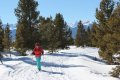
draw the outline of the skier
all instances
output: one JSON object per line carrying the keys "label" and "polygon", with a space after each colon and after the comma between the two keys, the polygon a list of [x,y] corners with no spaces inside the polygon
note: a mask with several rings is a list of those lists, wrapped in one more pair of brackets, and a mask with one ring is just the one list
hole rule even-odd
{"label": "skier", "polygon": [[2,59],[3,57],[1,53],[0,54],[0,60],[3,65]]}
{"label": "skier", "polygon": [[43,49],[38,42],[37,44],[36,42],[35,47],[32,53],[34,56],[35,54],[36,59],[37,67],[40,72],[41,69],[41,55],[45,54],[44,53]]}

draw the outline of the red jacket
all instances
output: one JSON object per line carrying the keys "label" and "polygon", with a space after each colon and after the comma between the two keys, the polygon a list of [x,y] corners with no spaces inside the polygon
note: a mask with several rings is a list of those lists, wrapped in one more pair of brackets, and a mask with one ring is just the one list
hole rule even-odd
{"label": "red jacket", "polygon": [[40,47],[35,47],[33,51],[33,53],[34,53],[36,57],[40,57],[44,52],[42,48]]}

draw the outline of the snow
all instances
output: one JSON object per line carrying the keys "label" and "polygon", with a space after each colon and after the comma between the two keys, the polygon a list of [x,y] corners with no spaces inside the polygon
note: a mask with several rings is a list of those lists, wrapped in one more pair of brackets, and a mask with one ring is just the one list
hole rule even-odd
{"label": "snow", "polygon": [[[35,57],[30,55],[26,56],[22,56],[12,55],[12,60],[11,58],[7,58],[3,59],[4,65],[0,64],[0,80],[120,80],[120,79],[116,78],[110,76],[109,71],[111,71],[112,68],[116,66],[114,65],[108,65],[104,63],[105,62],[101,60],[98,54],[98,48],[92,48],[88,47],[84,48],[81,47],[77,48],[75,46],[71,46],[69,50],[61,50],[57,53],[51,54],[48,53],[48,51],[45,51],[45,55],[42,56],[42,63],[41,61],[42,66],[42,70],[40,71],[38,71],[36,66]],[[30,54],[31,52],[32,51],[27,51],[27,54]]]}

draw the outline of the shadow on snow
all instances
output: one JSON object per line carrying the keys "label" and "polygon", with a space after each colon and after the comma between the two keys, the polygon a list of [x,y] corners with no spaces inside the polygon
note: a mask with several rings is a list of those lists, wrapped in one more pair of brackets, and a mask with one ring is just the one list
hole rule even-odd
{"label": "shadow on snow", "polygon": [[45,55],[53,56],[66,57],[80,57],[81,56],[86,57],[94,61],[105,63],[105,61],[103,61],[103,60],[93,56],[88,55],[84,53],[85,54],[81,53],[83,54],[79,53],[81,54],[71,53],[61,52],[61,54],[47,54]]}
{"label": "shadow on snow", "polygon": [[[77,65],[72,65],[58,64],[50,62],[43,62],[42,60],[41,64],[42,66],[47,67],[55,67],[64,68],[77,67],[85,67],[87,66]],[[36,61],[35,61],[32,59],[28,57],[24,57],[16,59],[8,58],[4,58],[3,61],[22,61],[28,64],[36,66],[34,65],[36,65]],[[13,67],[5,64],[2,65],[6,65],[4,66],[8,67],[13,69]]]}
{"label": "shadow on snow", "polygon": [[56,72],[50,71],[42,70],[42,72],[45,72],[51,75],[51,74],[55,74],[64,75],[64,73],[60,72]]}

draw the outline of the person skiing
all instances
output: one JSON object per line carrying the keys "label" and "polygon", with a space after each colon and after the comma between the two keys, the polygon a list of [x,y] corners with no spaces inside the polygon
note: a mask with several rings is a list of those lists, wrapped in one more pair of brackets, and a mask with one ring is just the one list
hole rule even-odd
{"label": "person skiing", "polygon": [[37,44],[36,42],[35,47],[33,50],[32,54],[34,54],[36,58],[37,67],[40,72],[41,69],[41,55],[45,54],[44,53],[43,49],[38,42]]}
{"label": "person skiing", "polygon": [[1,53],[0,54],[0,60],[3,65],[2,59],[3,57]]}

